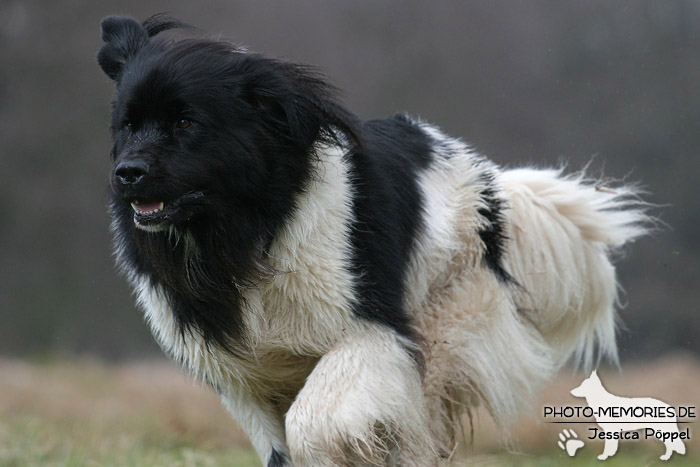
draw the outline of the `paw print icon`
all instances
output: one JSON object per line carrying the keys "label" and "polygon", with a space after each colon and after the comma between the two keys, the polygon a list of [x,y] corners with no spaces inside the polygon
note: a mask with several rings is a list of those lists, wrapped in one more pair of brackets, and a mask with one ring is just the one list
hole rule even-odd
{"label": "paw print icon", "polygon": [[573,429],[564,429],[559,435],[558,445],[562,450],[566,451],[569,456],[573,457],[580,448],[584,446],[584,442],[579,439],[576,433]]}

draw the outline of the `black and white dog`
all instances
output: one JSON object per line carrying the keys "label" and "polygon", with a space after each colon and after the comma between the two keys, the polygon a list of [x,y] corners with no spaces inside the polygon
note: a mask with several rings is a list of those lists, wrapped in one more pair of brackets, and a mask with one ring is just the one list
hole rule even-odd
{"label": "black and white dog", "polygon": [[101,68],[117,85],[112,107],[111,209],[117,261],[133,286],[153,333],[166,353],[215,391],[249,437],[265,466],[323,466],[360,464],[418,466],[437,465],[454,450],[461,414],[482,403],[502,426],[512,420],[546,378],[574,353],[589,362],[597,345],[602,354],[615,357],[615,272],[608,253],[645,232],[646,215],[634,205],[629,188],[602,189],[579,177],[566,177],[556,170],[502,170],[434,126],[402,116],[362,122],[336,102],[333,90],[313,69],[251,53],[225,42],[192,35],[177,37],[164,31],[186,25],[157,15],[141,23],[126,17],[108,17],[101,23],[104,45],[97,56]]}

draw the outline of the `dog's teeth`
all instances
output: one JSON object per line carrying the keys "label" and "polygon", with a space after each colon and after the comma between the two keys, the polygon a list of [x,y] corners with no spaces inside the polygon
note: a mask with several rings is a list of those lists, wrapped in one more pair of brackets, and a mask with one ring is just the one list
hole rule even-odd
{"label": "dog's teeth", "polygon": [[142,203],[137,200],[132,202],[131,203],[132,209],[140,216],[157,214],[163,210],[164,206],[164,202],[159,202],[157,206],[152,209],[145,209],[139,205]]}

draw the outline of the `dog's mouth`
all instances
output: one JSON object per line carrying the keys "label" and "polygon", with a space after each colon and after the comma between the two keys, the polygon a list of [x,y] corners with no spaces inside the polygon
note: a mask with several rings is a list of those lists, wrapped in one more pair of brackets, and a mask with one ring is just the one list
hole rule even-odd
{"label": "dog's mouth", "polygon": [[173,215],[171,206],[162,201],[155,201],[136,199],[130,203],[134,213],[134,224],[140,229],[153,232],[161,230],[167,226],[168,220]]}
{"label": "dog's mouth", "polygon": [[201,202],[203,196],[202,192],[196,192],[194,193],[189,193],[171,201],[151,200],[141,199],[137,198],[130,201],[131,206],[134,212],[133,219],[137,228],[150,232],[157,232],[165,229],[170,225],[177,222],[189,220],[197,203]]}
{"label": "dog's mouth", "polygon": [[145,202],[138,200],[134,200],[131,204],[136,216],[142,217],[147,216],[152,216],[157,214],[164,210],[164,202]]}

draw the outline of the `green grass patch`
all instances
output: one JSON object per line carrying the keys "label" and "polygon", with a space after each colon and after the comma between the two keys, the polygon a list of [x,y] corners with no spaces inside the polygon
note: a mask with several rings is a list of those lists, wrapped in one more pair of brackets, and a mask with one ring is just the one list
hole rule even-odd
{"label": "green grass patch", "polygon": [[254,451],[248,447],[234,446],[230,448],[210,448],[189,442],[167,437],[155,436],[143,426],[133,426],[128,430],[123,426],[112,431],[91,432],[90,423],[77,425],[73,422],[59,422],[19,416],[3,418],[0,422],[0,466],[5,467],[39,466],[43,467],[126,466],[160,467],[164,466],[203,467],[259,467],[260,463]]}

